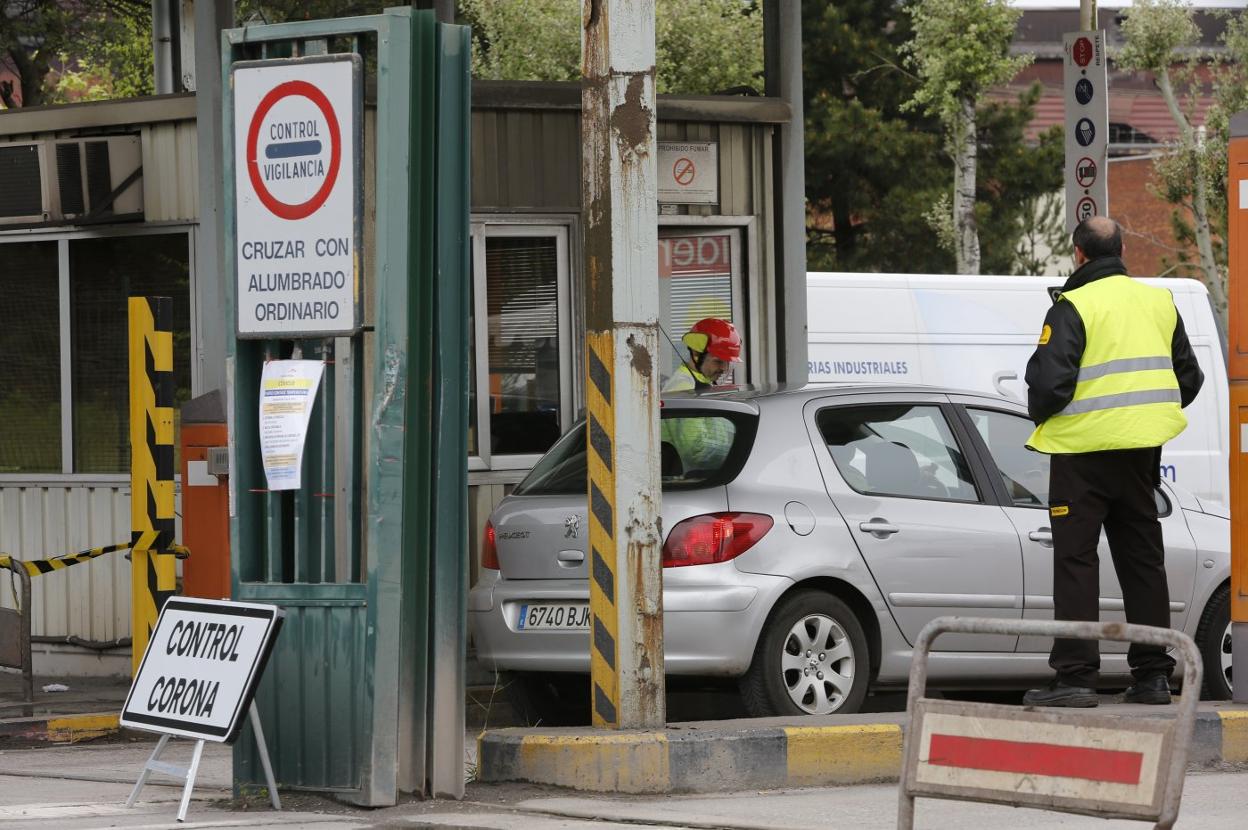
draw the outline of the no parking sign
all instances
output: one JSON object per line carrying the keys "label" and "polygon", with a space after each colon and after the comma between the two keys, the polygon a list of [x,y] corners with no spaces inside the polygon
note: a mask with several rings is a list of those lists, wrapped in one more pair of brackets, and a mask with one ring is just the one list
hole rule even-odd
{"label": "no parking sign", "polygon": [[359,330],[362,232],[360,65],[359,55],[337,55],[283,60],[241,62],[232,66],[238,336],[243,337],[347,335]]}

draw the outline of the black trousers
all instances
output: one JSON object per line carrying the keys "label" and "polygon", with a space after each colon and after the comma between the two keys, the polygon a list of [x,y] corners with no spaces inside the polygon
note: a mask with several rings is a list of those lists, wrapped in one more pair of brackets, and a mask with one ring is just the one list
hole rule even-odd
{"label": "black trousers", "polygon": [[[1050,476],[1050,519],[1054,544],[1054,619],[1091,622],[1099,619],[1099,561],[1097,546],[1103,525],[1121,588],[1127,622],[1162,627],[1170,627],[1169,601],[1162,534],[1154,492],[1159,483],[1159,447],[1052,456]],[[1048,661],[1060,680],[1070,685],[1095,687],[1100,663],[1097,641],[1057,638]],[[1175,663],[1162,646],[1130,644],[1127,660],[1136,679],[1173,672]]]}

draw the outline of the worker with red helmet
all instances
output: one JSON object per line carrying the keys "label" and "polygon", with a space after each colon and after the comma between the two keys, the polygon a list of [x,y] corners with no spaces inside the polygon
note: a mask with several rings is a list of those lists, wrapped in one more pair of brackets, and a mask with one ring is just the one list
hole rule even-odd
{"label": "worker with red helmet", "polygon": [[682,342],[688,349],[688,357],[663,387],[665,392],[693,390],[702,391],[716,385],[734,362],[740,362],[741,338],[733,324],[725,320],[716,318],[705,318],[694,324],[682,338]]}
{"label": "worker with red helmet", "polygon": [[[703,413],[671,413],[661,421],[665,477],[697,476],[700,471],[719,470],[732,446],[735,428],[728,419]],[[741,339],[736,329],[730,322],[716,318],[707,318],[697,322],[681,339],[688,350],[688,356],[664,386],[664,392],[709,390],[719,382],[733,363],[740,360]]]}

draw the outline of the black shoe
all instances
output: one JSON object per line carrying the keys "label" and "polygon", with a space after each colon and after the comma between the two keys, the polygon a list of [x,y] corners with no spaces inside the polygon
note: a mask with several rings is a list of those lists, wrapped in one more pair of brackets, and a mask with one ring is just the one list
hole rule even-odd
{"label": "black shoe", "polygon": [[1171,694],[1169,686],[1169,679],[1163,674],[1156,674],[1135,682],[1124,694],[1124,703],[1131,703],[1157,705],[1171,704]]}
{"label": "black shoe", "polygon": [[1073,708],[1093,708],[1099,705],[1099,697],[1093,688],[1067,685],[1059,680],[1053,680],[1045,688],[1028,690],[1023,699],[1023,705],[1030,706],[1066,707]]}

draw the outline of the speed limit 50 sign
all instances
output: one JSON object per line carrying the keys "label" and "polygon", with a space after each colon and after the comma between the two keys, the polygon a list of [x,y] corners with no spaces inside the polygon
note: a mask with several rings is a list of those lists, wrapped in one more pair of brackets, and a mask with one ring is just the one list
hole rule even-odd
{"label": "speed limit 50 sign", "polygon": [[330,336],[355,333],[360,325],[362,202],[360,155],[360,56],[337,55],[283,60],[241,62],[233,65],[234,165],[238,333],[240,337]]}

